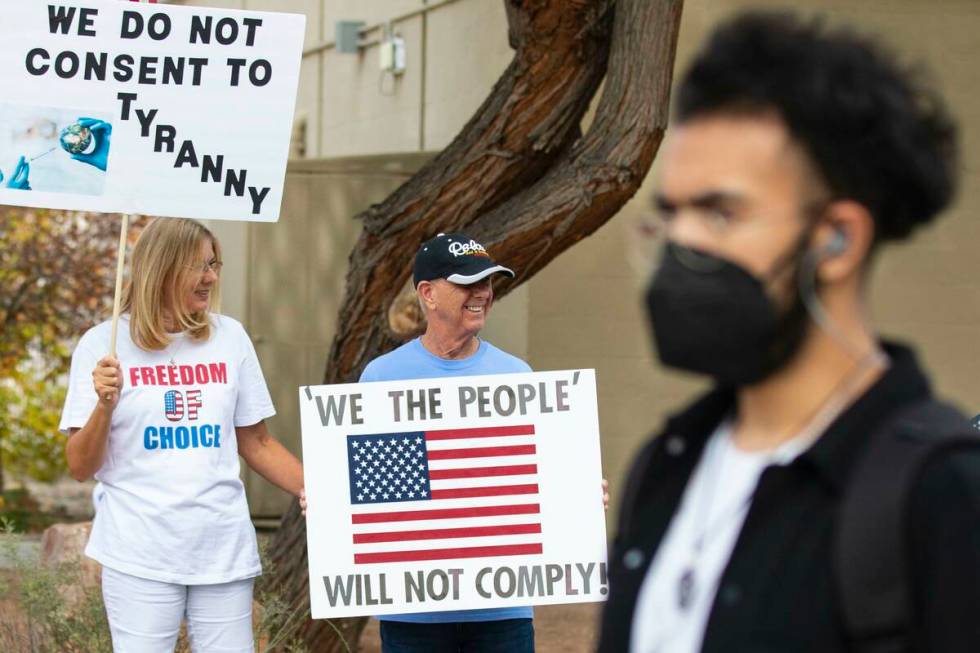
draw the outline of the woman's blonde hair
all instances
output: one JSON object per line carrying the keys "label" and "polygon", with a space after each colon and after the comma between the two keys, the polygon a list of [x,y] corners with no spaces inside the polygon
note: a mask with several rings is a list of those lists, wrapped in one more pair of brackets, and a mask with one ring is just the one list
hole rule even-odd
{"label": "woman's blonde hair", "polygon": [[219,309],[220,289],[218,282],[213,286],[208,310],[190,314],[183,304],[183,297],[198,283],[205,261],[200,260],[201,245],[208,240],[212,243],[216,260],[221,261],[220,245],[214,235],[200,223],[191,219],[158,218],[145,227],[134,246],[131,258],[129,279],[122,296],[122,310],[130,313],[130,334],[133,341],[143,350],[161,350],[171,342],[165,323],[165,316],[171,316],[173,327],[188,334],[195,341],[206,341],[211,335],[210,311]]}

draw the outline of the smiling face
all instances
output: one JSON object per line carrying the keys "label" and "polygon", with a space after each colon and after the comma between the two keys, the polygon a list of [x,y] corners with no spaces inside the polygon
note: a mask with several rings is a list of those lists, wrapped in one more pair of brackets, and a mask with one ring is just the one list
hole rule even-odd
{"label": "smiling face", "polygon": [[181,305],[187,314],[199,314],[209,309],[219,279],[218,270],[220,266],[212,240],[206,237],[201,242],[195,264],[185,267],[180,280]]}
{"label": "smiling face", "polygon": [[456,284],[443,279],[419,282],[418,291],[426,310],[428,328],[436,330],[454,339],[477,335],[485,325],[487,315],[493,303],[492,280],[488,277],[478,282],[467,285]]}

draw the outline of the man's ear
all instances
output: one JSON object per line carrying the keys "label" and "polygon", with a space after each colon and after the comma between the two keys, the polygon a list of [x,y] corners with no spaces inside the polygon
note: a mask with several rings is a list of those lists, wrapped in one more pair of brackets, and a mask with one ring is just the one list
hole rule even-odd
{"label": "man's ear", "polygon": [[830,204],[824,214],[824,220],[815,233],[813,245],[818,255],[818,276],[824,283],[834,283],[861,272],[870,254],[874,238],[874,220],[867,208],[854,200],[837,200]]}
{"label": "man's ear", "polygon": [[430,310],[435,307],[436,296],[436,289],[434,284],[430,281],[422,280],[424,281],[420,281],[416,289],[419,299],[425,306],[426,310]]}

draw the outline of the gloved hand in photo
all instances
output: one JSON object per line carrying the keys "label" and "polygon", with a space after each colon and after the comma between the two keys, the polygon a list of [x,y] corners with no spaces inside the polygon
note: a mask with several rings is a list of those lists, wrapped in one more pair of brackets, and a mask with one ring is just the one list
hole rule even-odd
{"label": "gloved hand in photo", "polygon": [[82,117],[78,119],[78,124],[91,130],[96,143],[94,151],[90,153],[78,153],[70,154],[71,158],[91,165],[101,170],[106,171],[111,138],[112,127],[110,123],[92,118]]}
{"label": "gloved hand in photo", "polygon": [[32,190],[29,181],[30,164],[22,154],[15,165],[9,178],[5,178],[4,174],[0,170],[0,183],[6,179],[4,186],[8,188],[26,190]]}

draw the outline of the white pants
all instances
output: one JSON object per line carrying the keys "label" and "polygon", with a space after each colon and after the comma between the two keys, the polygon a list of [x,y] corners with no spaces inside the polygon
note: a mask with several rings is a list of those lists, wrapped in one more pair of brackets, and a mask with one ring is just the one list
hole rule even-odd
{"label": "white pants", "polygon": [[208,585],[179,585],[140,578],[102,567],[102,590],[115,653],[173,653],[181,622],[185,617],[192,651],[196,653],[254,653],[252,626],[252,609],[253,579]]}

